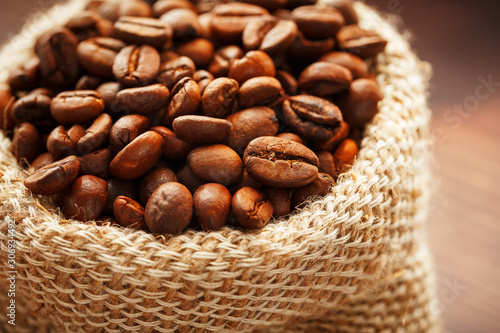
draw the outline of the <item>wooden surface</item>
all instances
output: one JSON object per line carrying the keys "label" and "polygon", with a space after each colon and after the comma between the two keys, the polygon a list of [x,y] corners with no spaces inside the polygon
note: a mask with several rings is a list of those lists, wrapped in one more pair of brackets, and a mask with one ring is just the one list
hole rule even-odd
{"label": "wooden surface", "polygon": [[[403,17],[405,24],[414,34],[414,44],[421,58],[431,61],[435,69],[435,75],[431,89],[432,94],[431,105],[434,111],[433,127],[435,135],[435,190],[427,226],[429,241],[434,255],[439,289],[439,307],[442,312],[445,332],[468,333],[489,333],[500,332],[500,98],[500,87],[495,87],[491,94],[470,111],[464,110],[461,115],[453,112],[453,107],[472,101],[480,84],[479,77],[487,78],[491,75],[494,81],[500,81],[500,46],[498,42],[498,15],[500,4],[495,0],[470,2],[466,0],[418,0],[367,0],[367,4],[373,4],[386,13],[397,13]],[[6,40],[20,28],[31,12],[48,8],[55,0],[19,0],[15,1],[3,1],[0,13],[0,44]]]}

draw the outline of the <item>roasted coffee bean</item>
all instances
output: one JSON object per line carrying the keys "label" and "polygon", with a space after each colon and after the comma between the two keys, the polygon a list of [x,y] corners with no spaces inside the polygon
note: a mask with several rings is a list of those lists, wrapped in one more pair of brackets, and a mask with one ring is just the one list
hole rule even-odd
{"label": "roasted coffee bean", "polygon": [[210,12],[203,13],[199,12],[200,14],[198,17],[198,21],[200,28],[198,32],[200,37],[205,38],[209,40],[214,40],[213,35],[212,37],[211,23],[213,16],[214,15]]}
{"label": "roasted coffee bean", "polygon": [[156,17],[159,17],[164,14],[174,9],[184,8],[185,9],[189,9],[193,11],[194,12],[196,12],[196,8],[190,1],[184,0],[159,0],[154,3],[152,7],[153,11],[153,15]]}
{"label": "roasted coffee bean", "polygon": [[174,120],[172,125],[175,132],[179,138],[188,142],[195,144],[208,144],[222,142],[229,134],[233,125],[228,120],[211,117],[192,115],[178,117]]}
{"label": "roasted coffee bean", "polygon": [[74,34],[69,29],[62,27],[57,27],[42,35],[38,40],[35,47],[36,54],[40,60],[39,70],[42,77],[50,87],[57,89],[62,89],[70,86],[75,83],[78,78],[80,70],[76,53],[78,41]]}
{"label": "roasted coffee bean", "polygon": [[137,183],[132,181],[127,181],[113,178],[107,180],[107,200],[106,207],[104,211],[105,214],[113,214],[113,204],[117,197],[121,196],[125,196],[132,199],[136,201],[139,200],[137,188]]}
{"label": "roasted coffee bean", "polygon": [[38,170],[32,175],[28,177],[24,180],[24,185],[35,194],[48,195],[52,195],[61,192],[70,186],[77,177],[79,171],[80,165],[78,158],[74,156],[70,156],[66,158],[48,165]]}
{"label": "roasted coffee bean", "polygon": [[289,189],[269,187],[262,190],[266,197],[272,204],[274,208],[274,212],[273,216],[277,218],[291,214],[291,205],[292,195],[293,191]]}
{"label": "roasted coffee bean", "polygon": [[353,24],[357,24],[358,22],[358,18],[356,13],[353,7],[353,1],[351,0],[323,0],[323,4],[329,7],[335,8],[341,12],[345,20],[346,24],[350,25]]}
{"label": "roasted coffee bean", "polygon": [[297,25],[292,21],[279,19],[273,16],[267,16],[254,20],[247,24],[242,36],[244,48],[248,50],[260,50],[272,55],[282,52],[288,48],[295,40],[297,33]]}
{"label": "roasted coffee bean", "polygon": [[147,117],[140,115],[133,114],[120,118],[111,128],[109,139],[110,145],[112,149],[116,152],[120,151],[131,142],[140,135],[147,131],[150,127],[151,123]]}
{"label": "roasted coffee bean", "polygon": [[227,77],[229,72],[230,67],[234,61],[240,59],[244,56],[244,52],[239,47],[234,45],[230,45],[217,50],[213,56],[213,60],[209,66],[208,70],[216,77]]}
{"label": "roasted coffee bean", "polygon": [[90,38],[99,37],[104,37],[108,36],[113,33],[110,29],[110,23],[112,27],[112,23],[103,19],[100,15],[94,12],[90,11],[83,11],[73,16],[66,24],[65,27],[72,31],[80,42]]}
{"label": "roasted coffee bean", "polygon": [[19,163],[25,165],[26,162],[31,163],[38,155],[40,144],[40,135],[38,131],[35,126],[30,123],[25,122],[15,127],[12,142],[12,148],[14,155]]}
{"label": "roasted coffee bean", "polygon": [[172,182],[177,182],[177,176],[171,169],[162,167],[153,169],[146,174],[143,178],[140,185],[139,190],[140,203],[146,205],[150,197],[156,189],[160,186],[165,183]]}
{"label": "roasted coffee bean", "polygon": [[179,40],[190,40],[195,38],[199,35],[200,26],[198,21],[198,17],[196,13],[189,9],[181,8],[177,8],[169,11],[162,15],[159,20],[167,24],[172,27],[173,31],[173,35],[174,39]]}
{"label": "roasted coffee bean", "polygon": [[17,123],[28,122],[32,123],[38,126],[46,124],[50,120],[51,116],[50,109],[52,99],[49,96],[41,94],[30,94],[21,98],[13,104],[12,113],[13,117]]}
{"label": "roasted coffee bean", "polygon": [[236,42],[240,41],[244,30],[247,24],[252,20],[260,17],[263,15],[269,15],[269,12],[265,9],[261,7],[244,3],[229,3],[219,5],[213,9],[212,14],[214,15],[212,21],[211,27],[213,35],[218,39],[227,43]]}
{"label": "roasted coffee bean", "polygon": [[278,132],[279,122],[275,112],[271,109],[267,107],[254,107],[233,114],[226,118],[233,126],[225,143],[240,155],[242,155],[250,141],[262,136],[274,136]]}
{"label": "roasted coffee bean", "polygon": [[214,53],[214,47],[212,43],[208,40],[203,38],[198,38],[191,41],[185,43],[175,48],[176,52],[181,56],[185,56],[191,58],[197,68],[203,68],[207,67],[210,63],[213,57]]}
{"label": "roasted coffee bean", "polygon": [[308,200],[310,198],[317,196],[324,196],[328,191],[331,187],[335,185],[335,181],[330,175],[323,173],[319,173],[316,179],[311,183],[303,187],[298,188],[294,190],[292,197],[292,207],[297,207]]}
{"label": "roasted coffee bean", "polygon": [[112,121],[111,117],[107,114],[104,113],[99,116],[85,132],[85,133],[80,139],[77,144],[77,150],[78,154],[86,154],[94,151],[100,148],[106,144],[108,140],[112,125]]}
{"label": "roasted coffee bean", "polygon": [[349,136],[350,129],[347,122],[343,121],[340,126],[334,130],[334,136],[326,141],[316,141],[312,142],[312,147],[317,151],[324,151],[333,152],[340,143]]}
{"label": "roasted coffee bean", "polygon": [[106,1],[100,5],[97,9],[97,13],[102,17],[105,19],[112,21],[116,21],[119,17],[120,3],[118,2],[114,2]]}
{"label": "roasted coffee bean", "polygon": [[51,115],[57,122],[63,125],[70,124],[84,123],[92,120],[99,116],[103,111],[105,106],[104,101],[97,91],[87,90],[89,91],[82,90],[80,91],[70,91],[62,92],[53,99],[51,103]]}
{"label": "roasted coffee bean", "polygon": [[352,75],[348,68],[339,65],[327,62],[317,62],[307,67],[300,75],[298,82],[300,90],[320,97],[326,97],[347,90],[352,81]]}
{"label": "roasted coffee bean", "polygon": [[376,81],[370,79],[366,79],[358,79],[352,82],[349,90],[340,96],[337,101],[343,112],[345,119],[350,125],[353,128],[362,128],[367,122],[371,121],[378,111],[378,103],[382,100],[383,96]]}
{"label": "roasted coffee bean", "polygon": [[159,71],[156,80],[171,89],[182,79],[186,77],[192,77],[197,68],[194,63],[189,57],[179,57],[167,62],[162,64]]}
{"label": "roasted coffee bean", "polygon": [[230,67],[228,75],[230,78],[234,79],[241,85],[246,81],[254,77],[265,76],[275,77],[276,71],[273,60],[264,52],[260,51],[250,51],[242,58],[233,62]]}
{"label": "roasted coffee bean", "polygon": [[121,0],[120,3],[118,14],[119,17],[127,16],[140,17],[152,17],[152,8],[145,1],[139,0]]}
{"label": "roasted coffee bean", "polygon": [[276,73],[276,78],[280,83],[285,93],[290,96],[297,95],[298,91],[298,84],[297,80],[293,77],[293,75],[287,72],[282,70],[278,70]]}
{"label": "roasted coffee bean", "polygon": [[75,90],[95,90],[103,83],[102,79],[97,77],[86,75],[84,75],[79,79],[75,85]]}
{"label": "roasted coffee bean", "polygon": [[108,178],[110,175],[109,169],[109,165],[113,158],[113,156],[110,149],[104,148],[79,157],[78,158],[80,162],[80,168],[79,175],[92,175],[104,179]]}
{"label": "roasted coffee bean", "polygon": [[0,115],[2,116],[2,120],[0,122],[2,130],[3,129],[6,131],[11,131],[15,128],[16,124],[16,121],[13,115],[13,107],[15,100],[14,96],[4,108],[0,109]]}
{"label": "roasted coffee bean", "polygon": [[165,157],[176,160],[185,159],[188,155],[195,147],[195,146],[183,140],[179,139],[175,133],[171,130],[165,127],[160,126],[156,126],[151,128],[152,131],[156,132],[162,136],[163,140],[163,146],[162,150]]}
{"label": "roasted coffee bean", "polygon": [[206,181],[219,183],[223,185],[231,185],[241,180],[243,173],[243,164],[241,159],[236,152],[227,146],[218,144],[195,148],[193,151],[191,151],[187,158],[187,163],[196,176]]}
{"label": "roasted coffee bean", "polygon": [[191,220],[193,207],[193,199],[191,194],[185,186],[179,183],[173,182],[161,185],[153,194],[149,200],[145,210],[145,220],[148,227],[153,233],[158,234],[166,233],[171,234],[177,234],[183,231],[188,225]]}
{"label": "roasted coffee bean", "polygon": [[335,165],[334,158],[332,154],[326,151],[319,151],[315,152],[318,157],[319,163],[318,169],[320,173],[324,173],[330,175],[333,179],[337,178],[336,166]]}
{"label": "roasted coffee bean", "polygon": [[353,165],[355,158],[359,151],[357,144],[353,140],[349,139],[345,139],[335,151],[333,155],[336,168],[338,174],[346,171],[346,169]]}
{"label": "roasted coffee bean", "polygon": [[55,161],[52,155],[48,152],[47,152],[40,155],[32,162],[31,167],[36,171],[46,166],[55,162]]}
{"label": "roasted coffee bean", "polygon": [[156,164],[162,153],[162,147],[163,141],[162,136],[157,133],[152,131],[148,131],[140,135],[121,150],[110,163],[110,171],[112,175],[120,179],[127,180],[137,179],[145,174]]}
{"label": "roasted coffee bean", "polygon": [[274,211],[273,205],[269,200],[265,198],[261,192],[250,187],[244,187],[235,193],[232,199],[231,207],[234,216],[241,227],[249,229],[261,229],[270,221],[273,215]]}
{"label": "roasted coffee bean", "polygon": [[209,72],[204,70],[197,70],[193,75],[193,80],[197,83],[200,90],[200,94],[202,95],[205,90],[206,87],[214,80],[214,76]]}
{"label": "roasted coffee bean", "polygon": [[335,46],[335,38],[330,38],[326,39],[317,41],[309,40],[303,36],[303,34],[299,31],[295,40],[293,44],[289,48],[287,52],[288,57],[292,60],[300,62],[315,60],[325,54],[333,50]]}
{"label": "roasted coffee bean", "polygon": [[229,188],[230,193],[233,194],[243,187],[251,187],[258,190],[262,188],[262,184],[259,183],[252,178],[244,168],[243,176],[241,180],[235,184],[230,187]]}
{"label": "roasted coffee bean", "polygon": [[249,108],[255,106],[273,106],[279,102],[280,102],[283,96],[283,89],[279,81],[273,77],[258,77],[252,78],[243,83],[240,88],[238,94],[238,100],[240,108]]}
{"label": "roasted coffee bean", "polygon": [[204,231],[217,230],[225,226],[230,217],[231,202],[232,196],[225,186],[215,183],[209,183],[200,187],[193,195],[194,214],[198,222],[202,227]]}
{"label": "roasted coffee bean", "polygon": [[176,84],[172,90],[171,98],[166,112],[162,120],[162,123],[167,126],[172,126],[172,122],[178,117],[185,115],[192,115],[197,113],[201,100],[201,93],[198,84],[194,80],[189,77],[185,77]]}
{"label": "roasted coffee bean", "polygon": [[366,58],[377,55],[378,53],[383,52],[387,44],[387,41],[381,38],[377,33],[360,28],[358,25],[349,25],[343,27],[337,34],[337,38],[340,49],[347,52],[357,55],[362,58]]}
{"label": "roasted coffee bean", "polygon": [[115,59],[112,70],[116,80],[125,86],[129,87],[144,86],[151,84],[155,77],[158,73],[160,65],[160,55],[154,48],[148,45],[139,46],[131,45],[122,49],[118,54]]}
{"label": "roasted coffee bean", "polygon": [[259,6],[264,8],[270,11],[273,11],[285,7],[287,3],[287,0],[241,0],[241,2],[247,3]]}
{"label": "roasted coffee bean", "polygon": [[76,124],[69,129],[67,129],[63,126],[59,126],[54,129],[50,134],[47,139],[47,149],[52,155],[56,160],[58,160],[70,155],[77,155],[77,144],[79,140],[83,137],[85,133],[85,129],[80,125]]}
{"label": "roasted coffee bean", "polygon": [[294,130],[298,134],[308,139],[317,140],[328,140],[336,134],[335,129],[340,126],[343,120],[341,111],[336,105],[324,99],[309,95],[294,96],[283,102],[283,115],[287,122],[288,126]]}
{"label": "roasted coffee bean", "polygon": [[107,199],[107,185],[106,181],[97,177],[89,175],[85,175],[76,179],[69,191],[65,201],[63,212],[67,218],[70,218],[85,222],[94,220],[100,217],[106,205]]}
{"label": "roasted coffee bean", "polygon": [[145,212],[143,207],[138,203],[134,200],[125,196],[118,196],[114,202],[113,207],[113,214],[118,224],[126,228],[140,229],[144,229],[146,226],[144,215]]}
{"label": "roasted coffee bean", "polygon": [[118,19],[115,24],[115,36],[120,39],[129,44],[141,45],[145,44],[150,45],[158,49],[162,48],[165,46],[169,46],[172,40],[173,32],[172,27],[168,24],[157,19],[144,17],[135,17],[125,16]]}
{"label": "roasted coffee bean", "polygon": [[113,105],[115,100],[116,95],[122,88],[120,83],[116,82],[106,82],[108,83],[104,83],[97,88],[96,91],[100,94],[103,99],[105,103],[106,110],[114,115]]}
{"label": "roasted coffee bean", "polygon": [[231,112],[232,112],[237,100],[239,85],[237,81],[229,78],[217,78],[206,87],[201,99],[201,114],[207,116],[219,118],[223,118]]}
{"label": "roasted coffee bean", "polygon": [[[0,89],[0,129],[8,130],[6,126],[4,128],[4,117],[7,118],[7,113],[11,113],[11,117],[12,115],[12,109],[13,105],[15,102],[15,97],[13,97],[10,91],[11,90],[5,90],[1,88]],[[14,124],[15,120],[13,118],[5,122]]]}
{"label": "roasted coffee bean", "polygon": [[115,98],[114,107],[120,110],[127,110],[127,111],[148,116],[165,107],[168,103],[170,92],[168,88],[161,84],[149,85],[151,86],[131,88],[122,90],[117,93]]}
{"label": "roasted coffee bean", "polygon": [[341,12],[334,8],[329,7],[307,6],[297,7],[291,14],[291,17],[305,37],[312,40],[324,40],[330,38],[334,38],[339,30],[346,23]]}
{"label": "roasted coffee bean", "polygon": [[187,187],[191,193],[195,193],[197,189],[206,183],[207,182],[199,178],[193,173],[188,165],[185,165],[178,171],[177,176],[179,182]]}
{"label": "roasted coffee bean", "polygon": [[302,138],[296,134],[294,133],[285,132],[277,135],[276,137],[289,140],[292,141],[302,144],[304,144],[304,142]]}
{"label": "roasted coffee bean", "polygon": [[117,39],[105,37],[97,37],[82,41],[77,48],[77,54],[79,62],[86,71],[94,76],[108,78],[113,78],[113,65],[118,54],[126,45],[125,43]]}
{"label": "roasted coffee bean", "polygon": [[331,52],[326,54],[319,59],[320,62],[327,62],[335,64],[340,65],[350,70],[352,75],[353,79],[368,77],[369,75],[368,65],[359,57],[355,55],[345,52]]}
{"label": "roasted coffee bean", "polygon": [[180,57],[180,55],[170,50],[167,50],[160,53],[161,64],[168,62],[172,60]]}
{"label": "roasted coffee bean", "polygon": [[265,185],[274,187],[287,188],[299,187],[304,186],[310,183],[317,177],[318,171],[317,167],[319,163],[317,156],[308,148],[296,142],[269,136],[266,136],[255,139],[250,142],[245,151],[243,159],[245,167],[251,177]]}
{"label": "roasted coffee bean", "polygon": [[24,64],[20,67],[13,70],[10,74],[7,82],[11,89],[21,91],[26,91],[35,88],[38,81],[39,75],[39,69],[40,61],[37,57],[29,60]]}

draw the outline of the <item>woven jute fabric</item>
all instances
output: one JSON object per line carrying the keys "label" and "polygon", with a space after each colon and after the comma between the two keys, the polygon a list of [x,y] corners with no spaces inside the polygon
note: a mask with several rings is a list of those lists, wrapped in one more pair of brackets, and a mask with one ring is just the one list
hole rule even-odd
{"label": "woven jute fabric", "polygon": [[[7,332],[218,332],[439,332],[433,271],[423,228],[429,202],[431,174],[430,169],[429,110],[426,103],[429,67],[416,57],[405,38],[374,10],[361,3],[355,3],[362,27],[375,31],[389,41],[386,51],[377,57],[372,66],[385,97],[380,104],[380,112],[367,127],[359,155],[351,171],[341,176],[337,184],[326,197],[315,200],[300,212],[282,220],[274,221],[260,231],[246,231],[227,228],[211,233],[190,231],[177,236],[155,237],[149,233],[66,220],[47,198],[33,196],[23,187],[22,180],[30,172],[19,169],[10,151],[10,141],[0,133],[0,309],[1,331]],[[32,57],[35,37],[54,25],[60,24],[85,5],[80,1],[70,1],[36,17],[22,32],[5,46],[0,54],[0,82],[5,82],[8,70]],[[9,300],[7,250],[9,221],[15,222],[16,258],[16,327],[9,325],[5,310]]]}

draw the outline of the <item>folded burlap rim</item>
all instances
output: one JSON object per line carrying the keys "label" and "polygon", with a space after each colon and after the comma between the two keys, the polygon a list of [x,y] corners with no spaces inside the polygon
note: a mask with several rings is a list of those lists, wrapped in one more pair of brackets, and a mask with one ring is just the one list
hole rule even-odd
{"label": "folded burlap rim", "polygon": [[[372,66],[385,97],[380,103],[380,112],[367,127],[360,151],[351,171],[340,176],[336,186],[323,198],[317,198],[296,214],[270,223],[263,229],[255,231],[237,230],[227,227],[219,231],[207,232],[189,230],[177,236],[165,235],[155,236],[145,232],[67,220],[43,197],[32,196],[21,183],[29,172],[21,170],[9,150],[11,142],[0,132],[0,240],[6,245],[8,219],[16,221],[18,292],[28,300],[23,306],[37,316],[25,320],[31,325],[53,325],[68,332],[89,330],[158,332],[189,331],[245,331],[318,316],[335,307],[374,291],[380,280],[388,277],[401,278],[395,271],[406,264],[402,261],[427,249],[419,233],[428,205],[429,111],[426,102],[430,66],[417,58],[404,38],[374,10],[361,3],[356,3],[355,8],[360,17],[360,26],[377,32],[389,42],[384,53],[378,56]],[[85,1],[72,0],[38,15],[0,51],[0,82],[6,82],[8,71],[33,56],[33,46],[37,37],[48,29],[65,21],[85,6]],[[414,311],[428,313],[415,305],[408,299],[401,302],[409,319]],[[426,326],[417,326],[406,331],[426,331],[422,327],[431,327],[434,319],[425,317]],[[6,262],[3,252],[1,266]],[[428,274],[429,266],[421,268]]]}

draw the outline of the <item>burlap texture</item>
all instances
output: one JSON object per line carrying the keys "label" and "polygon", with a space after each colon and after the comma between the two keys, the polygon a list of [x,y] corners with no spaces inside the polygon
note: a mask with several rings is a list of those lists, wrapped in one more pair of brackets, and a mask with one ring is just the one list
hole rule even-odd
{"label": "burlap texture", "polygon": [[[386,51],[378,57],[373,69],[386,97],[380,104],[380,112],[367,128],[359,155],[350,173],[342,175],[337,184],[326,197],[315,201],[298,214],[270,224],[260,231],[244,231],[227,228],[211,233],[188,231],[178,236],[155,237],[147,233],[65,220],[46,199],[31,196],[21,182],[27,173],[18,168],[9,150],[10,141],[0,132],[0,309],[1,332],[117,332],[122,331],[145,332],[248,332],[300,332],[439,332],[435,300],[434,277],[423,228],[430,193],[429,112],[426,101],[429,69],[414,54],[406,40],[371,8],[357,2],[356,7],[362,27],[376,31],[389,41]],[[85,5],[80,1],[73,0],[38,17],[0,52],[0,82],[5,82],[8,69],[30,58],[36,36],[56,24],[60,24]],[[9,300],[7,296],[7,231],[9,218],[15,221],[17,246],[16,309],[16,327],[8,325],[5,309]]]}

